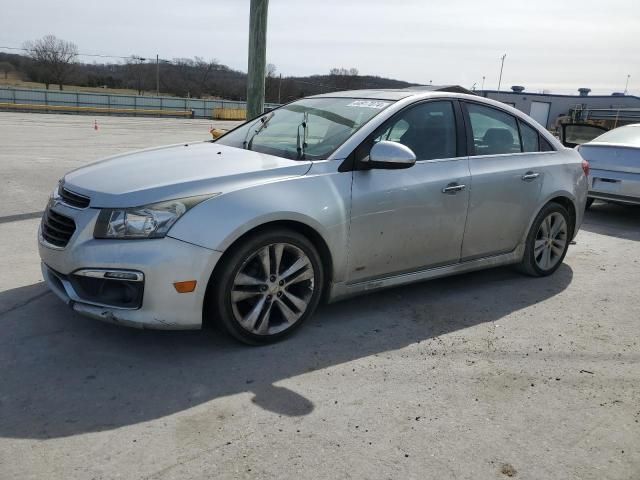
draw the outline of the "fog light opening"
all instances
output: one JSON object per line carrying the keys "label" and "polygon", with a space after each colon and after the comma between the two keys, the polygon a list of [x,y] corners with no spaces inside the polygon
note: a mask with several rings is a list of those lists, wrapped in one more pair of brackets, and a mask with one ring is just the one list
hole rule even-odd
{"label": "fog light opening", "polygon": [[128,272],[109,271],[104,273],[104,278],[117,279],[126,280],[137,281],[139,280],[139,276],[137,274]]}

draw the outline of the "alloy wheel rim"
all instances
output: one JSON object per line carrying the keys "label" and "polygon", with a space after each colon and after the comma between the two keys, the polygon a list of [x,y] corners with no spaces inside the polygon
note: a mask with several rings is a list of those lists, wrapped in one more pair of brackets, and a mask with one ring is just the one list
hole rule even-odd
{"label": "alloy wheel rim", "polygon": [[541,223],[536,236],[534,247],[534,255],[535,261],[538,267],[543,270],[549,270],[557,265],[564,253],[568,241],[567,234],[567,224],[563,215],[559,213],[555,212],[547,216]]}
{"label": "alloy wheel rim", "polygon": [[315,283],[315,274],[311,260],[300,248],[288,243],[275,243],[260,248],[246,259],[238,270],[233,282],[230,294],[233,314],[236,321],[246,330],[257,335],[273,335],[288,329],[298,322],[306,311],[314,293]]}

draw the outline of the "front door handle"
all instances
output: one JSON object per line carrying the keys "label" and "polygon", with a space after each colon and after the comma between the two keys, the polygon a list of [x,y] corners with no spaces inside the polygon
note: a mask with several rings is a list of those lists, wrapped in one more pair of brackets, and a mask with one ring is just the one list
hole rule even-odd
{"label": "front door handle", "polygon": [[539,177],[541,173],[535,172],[530,171],[522,175],[521,179],[524,181],[531,181]]}
{"label": "front door handle", "polygon": [[463,184],[451,183],[444,188],[442,189],[442,193],[447,194],[455,194],[460,191],[464,190],[467,186]]}

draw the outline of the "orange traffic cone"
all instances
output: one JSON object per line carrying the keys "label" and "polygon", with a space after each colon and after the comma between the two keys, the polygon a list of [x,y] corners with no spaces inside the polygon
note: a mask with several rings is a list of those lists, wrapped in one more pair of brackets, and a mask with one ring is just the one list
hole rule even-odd
{"label": "orange traffic cone", "polygon": [[97,125],[97,120],[94,120],[94,129],[96,132],[99,128],[98,123]]}

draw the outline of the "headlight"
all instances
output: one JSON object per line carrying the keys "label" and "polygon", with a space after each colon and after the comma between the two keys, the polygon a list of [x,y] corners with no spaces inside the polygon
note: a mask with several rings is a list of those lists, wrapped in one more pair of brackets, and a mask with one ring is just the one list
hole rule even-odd
{"label": "headlight", "polygon": [[125,209],[103,209],[99,214],[94,232],[94,238],[115,239],[163,238],[176,221],[190,209],[205,200],[218,194],[213,194],[166,201],[145,206]]}

